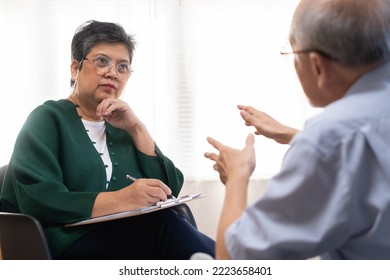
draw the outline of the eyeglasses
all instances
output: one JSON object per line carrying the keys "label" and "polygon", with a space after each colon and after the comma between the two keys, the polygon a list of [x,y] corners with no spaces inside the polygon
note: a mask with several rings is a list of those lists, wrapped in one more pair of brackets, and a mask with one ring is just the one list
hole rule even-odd
{"label": "eyeglasses", "polygon": [[[104,56],[100,56],[93,58],[89,58],[85,57],[80,63],[80,66],[84,60],[88,61],[94,64],[96,68],[98,73],[103,75],[104,74],[108,73],[112,68],[114,64],[112,60],[110,58]],[[117,64],[115,68],[117,77],[122,80],[129,77],[133,70],[129,62],[122,62]]]}
{"label": "eyeglasses", "polygon": [[338,61],[333,56],[323,51],[315,49],[303,49],[305,50],[300,50],[292,51],[294,50],[288,51],[280,51],[280,54],[283,55],[297,54],[304,53],[308,53],[315,52],[331,60]]}

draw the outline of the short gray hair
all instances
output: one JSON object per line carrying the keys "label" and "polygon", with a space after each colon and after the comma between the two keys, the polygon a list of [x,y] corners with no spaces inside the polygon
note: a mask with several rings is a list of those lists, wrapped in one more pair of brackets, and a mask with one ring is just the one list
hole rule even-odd
{"label": "short gray hair", "polygon": [[[101,43],[112,43],[110,44],[121,43],[128,50],[130,62],[131,64],[135,48],[135,42],[132,35],[127,34],[122,26],[118,24],[109,22],[102,22],[94,20],[89,20],[81,25],[76,31],[72,40],[71,47],[71,58],[76,60],[79,62],[83,61],[88,54],[92,48]],[[71,80],[71,86],[75,85],[75,81]],[[82,66],[80,63],[80,70]]]}
{"label": "short gray hair", "polygon": [[303,0],[295,12],[292,23],[290,33],[290,40],[300,49],[314,49],[328,54],[340,63],[346,66],[356,66],[367,65],[379,62],[389,58],[390,54],[390,0]]}

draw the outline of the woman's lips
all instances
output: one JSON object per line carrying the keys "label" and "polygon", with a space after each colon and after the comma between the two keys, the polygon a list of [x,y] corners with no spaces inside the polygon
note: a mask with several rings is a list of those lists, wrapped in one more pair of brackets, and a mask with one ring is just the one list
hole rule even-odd
{"label": "woman's lips", "polygon": [[100,86],[106,89],[113,90],[117,89],[116,88],[114,85],[110,84],[103,84]]}

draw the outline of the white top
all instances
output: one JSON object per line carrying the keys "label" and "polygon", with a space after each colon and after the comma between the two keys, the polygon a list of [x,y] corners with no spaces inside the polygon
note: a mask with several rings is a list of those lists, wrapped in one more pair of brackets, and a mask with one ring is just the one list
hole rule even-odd
{"label": "white top", "polygon": [[108,149],[106,141],[106,129],[104,121],[97,122],[82,120],[82,122],[86,130],[88,135],[93,143],[97,151],[101,156],[103,162],[106,168],[106,176],[107,180],[106,187],[107,188],[112,175],[112,163],[110,158]]}

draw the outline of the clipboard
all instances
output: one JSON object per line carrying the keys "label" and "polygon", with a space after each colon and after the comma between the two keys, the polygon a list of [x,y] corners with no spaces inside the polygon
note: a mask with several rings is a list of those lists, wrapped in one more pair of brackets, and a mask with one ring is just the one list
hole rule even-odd
{"label": "clipboard", "polygon": [[65,227],[71,227],[84,225],[103,222],[108,221],[145,214],[165,209],[197,199],[205,197],[205,195],[201,193],[196,193],[198,194],[186,195],[182,196],[178,198],[171,198],[164,201],[158,202],[154,205],[129,211],[112,214],[98,217],[94,218],[91,218],[77,222],[66,224]]}

